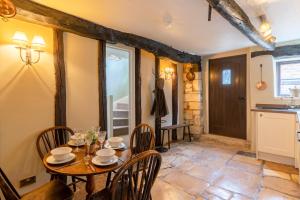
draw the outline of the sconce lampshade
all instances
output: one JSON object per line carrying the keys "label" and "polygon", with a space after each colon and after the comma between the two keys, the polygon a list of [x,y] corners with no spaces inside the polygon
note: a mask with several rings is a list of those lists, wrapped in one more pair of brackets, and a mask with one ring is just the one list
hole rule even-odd
{"label": "sconce lampshade", "polygon": [[24,45],[28,44],[28,39],[25,33],[23,32],[21,32],[17,31],[14,35],[12,39],[13,39],[13,41],[19,45]]}
{"label": "sconce lampshade", "polygon": [[45,45],[46,45],[44,40],[43,37],[39,36],[34,36],[33,41],[32,39],[32,44],[31,44],[33,48],[35,48],[39,49],[45,47]]}

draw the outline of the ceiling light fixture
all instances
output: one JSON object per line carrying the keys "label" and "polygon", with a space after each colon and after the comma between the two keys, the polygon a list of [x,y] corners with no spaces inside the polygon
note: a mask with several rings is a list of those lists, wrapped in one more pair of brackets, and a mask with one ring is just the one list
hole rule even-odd
{"label": "ceiling light fixture", "polygon": [[259,18],[261,22],[260,27],[259,25],[259,29],[261,33],[265,40],[266,40],[273,43],[274,42],[276,41],[276,36],[275,38],[272,34],[272,29],[270,23],[267,21],[266,16],[267,15],[262,15],[260,16],[259,17]]}
{"label": "ceiling light fixture", "polygon": [[8,21],[8,18],[11,18],[15,16],[16,14],[16,8],[13,3],[9,0],[0,0],[0,17],[1,17],[3,21]]}

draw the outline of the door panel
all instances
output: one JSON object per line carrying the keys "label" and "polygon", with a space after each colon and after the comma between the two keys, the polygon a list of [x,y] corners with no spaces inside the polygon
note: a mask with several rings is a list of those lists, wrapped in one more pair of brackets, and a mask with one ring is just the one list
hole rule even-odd
{"label": "door panel", "polygon": [[246,55],[236,56],[209,60],[209,129],[210,133],[220,135],[237,138],[246,139]]}

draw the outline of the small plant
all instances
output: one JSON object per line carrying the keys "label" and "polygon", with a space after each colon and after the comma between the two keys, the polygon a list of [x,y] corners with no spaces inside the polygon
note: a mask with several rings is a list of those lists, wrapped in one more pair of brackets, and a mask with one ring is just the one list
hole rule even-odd
{"label": "small plant", "polygon": [[87,132],[86,139],[87,139],[91,141],[91,144],[95,144],[97,141],[98,136],[97,132],[93,131],[94,130],[90,130]]}

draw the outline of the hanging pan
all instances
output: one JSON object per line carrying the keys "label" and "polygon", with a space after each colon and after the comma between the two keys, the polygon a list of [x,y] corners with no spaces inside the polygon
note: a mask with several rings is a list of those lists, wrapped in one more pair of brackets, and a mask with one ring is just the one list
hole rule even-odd
{"label": "hanging pan", "polygon": [[264,65],[260,64],[260,72],[261,78],[259,82],[257,82],[256,87],[258,90],[265,90],[267,88],[267,84],[264,80],[263,82],[262,73],[263,66]]}

